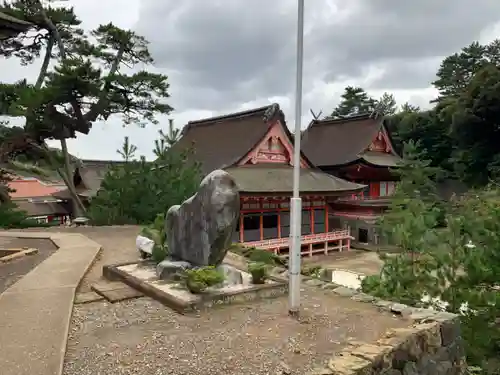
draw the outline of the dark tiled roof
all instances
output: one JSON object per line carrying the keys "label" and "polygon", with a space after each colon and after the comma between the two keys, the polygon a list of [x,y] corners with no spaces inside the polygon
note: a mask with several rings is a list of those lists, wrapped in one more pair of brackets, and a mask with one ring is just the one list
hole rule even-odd
{"label": "dark tiled roof", "polygon": [[368,151],[359,155],[361,159],[363,159],[366,163],[378,166],[396,167],[401,164],[402,159],[397,155],[380,152]]}
{"label": "dark tiled roof", "polygon": [[290,135],[285,123],[284,116],[278,105],[274,104],[268,106],[218,117],[189,122],[184,128],[180,140],[170,149],[176,153],[193,146],[197,160],[202,163],[203,174],[207,174],[216,169],[224,168],[235,164],[253,148],[265,135],[269,129],[269,121],[279,118],[284,127],[286,132]]}
{"label": "dark tiled roof", "polygon": [[[291,193],[293,189],[293,168],[287,165],[265,164],[258,164],[258,165],[231,167],[225,169],[234,179],[241,192],[246,193]],[[301,169],[300,182],[300,189],[301,193],[319,193],[337,195],[344,193],[348,193],[363,189],[364,185],[352,183],[336,177],[314,169]]]}
{"label": "dark tiled roof", "polygon": [[32,202],[25,200],[18,201],[13,201],[18,207],[21,210],[26,212],[28,216],[42,216],[58,214],[67,215],[69,214],[68,207],[62,203],[58,202]]}
{"label": "dark tiled roof", "polygon": [[[91,197],[96,195],[106,174],[111,166],[120,165],[124,164],[126,161],[100,160],[80,160],[79,164],[75,170],[74,177],[81,177],[81,182],[75,181],[75,187],[78,194],[82,196]],[[59,199],[70,199],[71,195],[67,189],[51,194]]]}
{"label": "dark tiled roof", "polygon": [[369,155],[367,152],[367,158],[362,157],[364,150],[368,147],[379,131],[384,126],[382,117],[375,118],[367,114],[338,119],[313,120],[304,133],[302,144],[303,151],[316,166],[332,166],[348,164],[360,159],[365,159],[366,162],[377,165],[392,166],[400,159],[396,154],[390,155],[384,159],[377,159],[378,156],[383,157],[382,152],[378,155]]}
{"label": "dark tiled roof", "polygon": [[77,169],[78,172],[82,180],[82,182],[87,191],[87,195],[94,196],[100,188],[102,181],[106,175],[107,171],[113,166],[122,165],[126,162],[122,161],[102,160],[81,160],[81,165]]}

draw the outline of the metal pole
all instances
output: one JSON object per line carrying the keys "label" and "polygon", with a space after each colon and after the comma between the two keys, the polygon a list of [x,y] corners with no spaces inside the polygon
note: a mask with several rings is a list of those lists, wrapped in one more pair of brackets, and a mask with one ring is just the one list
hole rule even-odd
{"label": "metal pole", "polygon": [[301,243],[301,227],[302,205],[299,186],[300,182],[300,155],[302,104],[302,87],[303,65],[303,49],[304,27],[304,0],[298,0],[297,48],[296,65],[296,82],[295,105],[294,155],[293,156],[293,196],[291,199],[291,226],[290,241],[291,245],[289,261],[289,314],[295,316],[298,314],[300,306],[300,295]]}

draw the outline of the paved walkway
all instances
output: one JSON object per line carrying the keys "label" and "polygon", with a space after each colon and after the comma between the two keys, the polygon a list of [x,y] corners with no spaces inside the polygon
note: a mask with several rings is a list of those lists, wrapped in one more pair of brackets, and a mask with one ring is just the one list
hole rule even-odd
{"label": "paved walkway", "polygon": [[84,275],[93,263],[101,248],[99,244],[80,234],[73,234],[34,232],[10,232],[0,232],[0,237],[45,238],[49,238],[59,247],[58,251],[31,271],[23,278],[0,295],[0,373],[7,375],[61,375],[76,288]]}

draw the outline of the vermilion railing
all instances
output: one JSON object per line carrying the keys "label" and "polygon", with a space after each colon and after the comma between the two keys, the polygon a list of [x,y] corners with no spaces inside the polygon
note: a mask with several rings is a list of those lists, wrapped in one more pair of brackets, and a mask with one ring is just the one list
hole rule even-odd
{"label": "vermilion railing", "polygon": [[373,196],[361,194],[352,194],[352,195],[344,197],[340,197],[339,200],[350,201],[358,201],[375,200],[379,200],[390,199],[392,195],[378,196]]}
{"label": "vermilion railing", "polygon": [[[349,230],[341,230],[330,232],[317,234],[303,235],[301,238],[301,245],[310,245],[332,241],[347,240],[351,240],[352,238],[350,235]],[[277,250],[289,247],[289,237],[279,238],[266,240],[245,242],[242,244],[248,247],[255,247],[264,249]]]}

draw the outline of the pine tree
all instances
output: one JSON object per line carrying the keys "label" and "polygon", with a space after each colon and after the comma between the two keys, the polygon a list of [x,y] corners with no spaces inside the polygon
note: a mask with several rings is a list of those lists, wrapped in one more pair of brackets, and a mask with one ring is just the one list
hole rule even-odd
{"label": "pine tree", "polygon": [[360,87],[356,87],[348,86],[345,90],[341,97],[341,101],[337,107],[335,108],[330,117],[335,118],[341,118],[359,114],[363,114],[372,112],[375,108],[376,101],[372,98],[368,96],[364,89]]}
{"label": "pine tree", "polygon": [[122,157],[125,162],[127,162],[133,158],[135,157],[135,152],[137,151],[137,147],[133,144],[130,143],[129,138],[130,137],[126,136],[125,135],[121,150],[117,150],[117,153]]}
{"label": "pine tree", "polygon": [[8,228],[17,227],[27,218],[24,212],[19,210],[15,204],[10,200],[10,194],[15,191],[9,188],[8,184],[12,179],[9,173],[4,169],[0,168],[0,228]]}
{"label": "pine tree", "polygon": [[500,207],[500,192],[496,187],[473,192],[463,197],[453,199],[446,205],[445,228],[436,228],[433,179],[435,172],[430,169],[427,161],[418,160],[414,146],[408,146],[406,154],[407,160],[400,170],[401,182],[396,192],[396,198],[383,222],[392,239],[402,250],[395,256],[383,256],[384,265],[380,275],[364,278],[362,287],[365,292],[390,300],[402,302],[413,306],[432,305],[436,308],[460,314],[462,322],[462,335],[466,344],[468,364],[480,367],[483,374],[498,374],[500,370],[498,355],[500,348]]}

